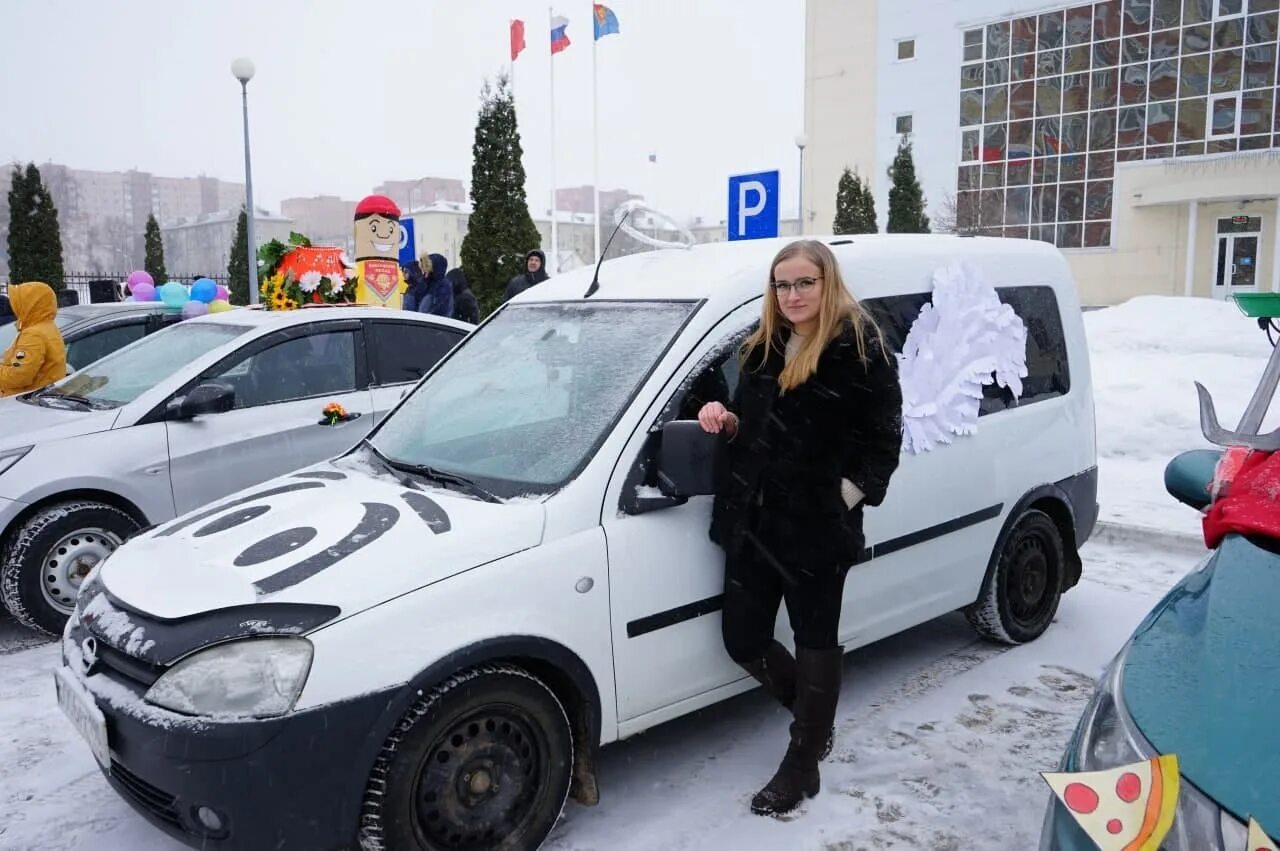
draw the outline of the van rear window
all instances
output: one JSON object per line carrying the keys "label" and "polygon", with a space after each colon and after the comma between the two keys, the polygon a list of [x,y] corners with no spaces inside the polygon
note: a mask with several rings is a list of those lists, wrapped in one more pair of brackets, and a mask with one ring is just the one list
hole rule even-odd
{"label": "van rear window", "polygon": [[[993,383],[984,387],[984,397],[980,407],[980,416],[1065,395],[1070,390],[1070,370],[1058,303],[1053,288],[1046,286],[997,287],[997,292],[1002,302],[1011,306],[1027,327],[1027,360],[1028,374],[1023,383],[1021,399],[1015,400],[1010,392]],[[892,351],[901,353],[907,336],[922,307],[931,301],[928,293],[913,294],[864,299],[862,303],[877,320]]]}

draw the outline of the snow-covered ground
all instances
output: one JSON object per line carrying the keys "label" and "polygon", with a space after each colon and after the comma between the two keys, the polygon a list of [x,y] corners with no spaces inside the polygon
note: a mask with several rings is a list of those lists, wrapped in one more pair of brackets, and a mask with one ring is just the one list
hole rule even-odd
{"label": "snow-covered ground", "polygon": [[[604,750],[601,763],[602,804],[596,808],[569,807],[547,846],[552,851],[612,851],[713,848],[855,851],[878,849],[1028,851],[1035,848],[1048,792],[1037,772],[1052,769],[1100,670],[1159,596],[1191,567],[1198,553],[1114,542],[1086,546],[1083,582],[1064,598],[1055,627],[1032,645],[1010,649],[978,641],[961,616],[950,616],[848,655],[836,749],[823,770],[823,792],[800,817],[783,822],[753,817],[747,811],[750,795],[767,780],[785,748],[788,717],[757,690]],[[1201,445],[1192,379],[1198,378],[1212,390],[1225,423],[1234,426],[1270,351],[1264,335],[1233,307],[1199,300],[1153,298],[1087,314],[1097,404],[1103,520],[1197,533],[1198,516],[1165,496],[1161,475],[1168,457]],[[0,851],[24,851],[92,848],[173,851],[179,847],[135,815],[105,784],[86,746],[56,709],[51,674],[58,653],[53,645],[30,647],[30,636],[0,615]]]}
{"label": "snow-covered ground", "polygon": [[[1222,425],[1234,429],[1246,406],[1272,350],[1264,332],[1230,303],[1188,298],[1145,297],[1083,315],[1091,354],[1097,422],[1102,520],[1199,535],[1197,516],[1173,501],[1163,489],[1163,470],[1169,459],[1181,451],[1209,446],[1200,433],[1195,380],[1201,381],[1212,394]],[[1268,429],[1280,424],[1275,408],[1265,422]]]}
{"label": "snow-covered ground", "polygon": [[[952,615],[847,656],[836,749],[823,769],[824,792],[808,804],[804,814],[784,823],[748,814],[749,797],[769,778],[786,745],[788,716],[757,690],[604,750],[600,770],[603,803],[594,809],[571,805],[547,845],[548,851],[631,851],[736,848],[746,851],[847,851],[883,849],[922,851],[1028,851],[1036,846],[1048,791],[1036,772],[1053,768],[1101,669],[1160,594],[1190,568],[1193,551],[1154,553],[1124,546],[1091,544],[1086,548],[1085,581],[1065,596],[1056,625],[1039,641],[1013,650],[977,640],[962,617]],[[87,747],[55,708],[51,673],[58,651],[49,645],[0,656],[0,849],[7,851],[69,851],[86,848],[174,851],[181,847],[135,815],[101,778]]]}

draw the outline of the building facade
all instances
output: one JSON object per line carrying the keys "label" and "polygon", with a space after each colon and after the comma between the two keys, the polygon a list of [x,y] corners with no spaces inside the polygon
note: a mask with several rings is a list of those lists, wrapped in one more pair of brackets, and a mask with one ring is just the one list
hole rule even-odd
{"label": "building facade", "polygon": [[830,230],[838,175],[846,165],[871,178],[882,222],[887,211],[887,168],[903,135],[909,135],[932,218],[965,233],[1051,241],[1068,257],[1086,303],[1110,304],[1144,293],[1224,296],[1235,290],[1280,290],[1280,109],[1277,103],[1277,22],[1280,0],[1109,0],[1087,3],[921,0],[898,2],[811,0],[807,3],[806,122],[812,152],[805,174],[811,228]]}
{"label": "building facade", "polygon": [[[237,209],[219,211],[161,227],[166,270],[175,280],[189,280],[196,275],[225,275],[228,268],[239,213]],[[291,231],[295,229],[293,221],[285,217],[273,215],[259,209],[254,219],[255,241],[259,247],[273,239],[287,241]]]}
{"label": "building facade", "polygon": [[[224,210],[240,208],[244,197],[244,184],[228,182],[209,177],[169,178],[138,171],[108,172],[75,169],[47,162],[38,167],[58,211],[66,272],[76,274],[118,274],[142,267],[144,256],[144,236],[147,217],[155,215],[160,226]],[[9,215],[7,196],[11,181],[12,167],[0,168],[0,229],[7,229]],[[7,274],[7,256],[0,251],[0,274]]]}
{"label": "building facade", "polygon": [[405,212],[441,202],[463,203],[467,201],[467,194],[463,182],[459,179],[436,177],[424,177],[419,179],[405,180],[389,180],[373,188],[373,194],[380,194],[391,198]]}

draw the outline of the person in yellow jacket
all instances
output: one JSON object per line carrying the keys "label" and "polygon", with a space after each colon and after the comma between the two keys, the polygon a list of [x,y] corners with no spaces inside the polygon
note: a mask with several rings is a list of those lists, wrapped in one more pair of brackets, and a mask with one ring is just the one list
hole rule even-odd
{"label": "person in yellow jacket", "polygon": [[61,334],[54,321],[57,311],[56,297],[52,288],[41,282],[30,282],[10,286],[8,295],[19,333],[0,361],[0,397],[6,397],[38,389],[60,380],[66,376],[66,350]]}

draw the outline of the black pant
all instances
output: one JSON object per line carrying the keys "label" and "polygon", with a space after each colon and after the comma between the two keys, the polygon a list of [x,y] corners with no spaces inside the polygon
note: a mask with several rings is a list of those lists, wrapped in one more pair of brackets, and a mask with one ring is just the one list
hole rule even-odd
{"label": "black pant", "polygon": [[763,658],[773,639],[778,606],[785,599],[796,646],[816,650],[838,647],[838,630],[843,589],[847,568],[834,565],[796,565],[785,562],[785,553],[777,553],[750,534],[726,559],[725,582],[722,618],[722,634],[727,653],[741,665]]}

